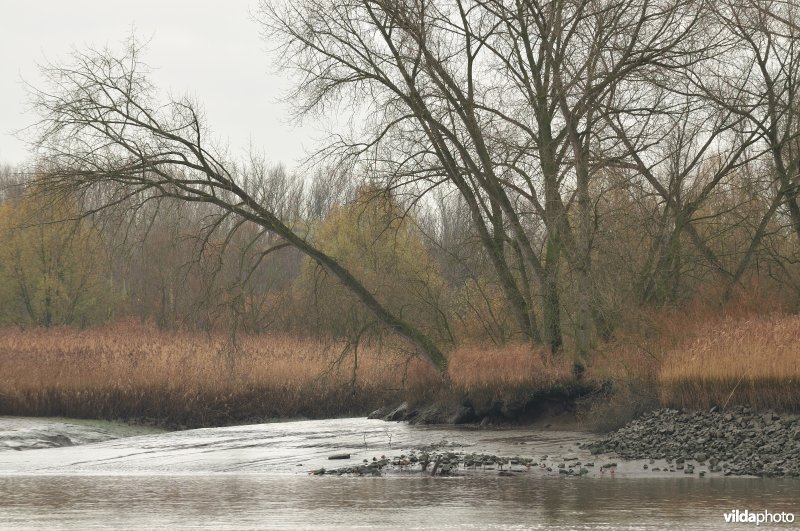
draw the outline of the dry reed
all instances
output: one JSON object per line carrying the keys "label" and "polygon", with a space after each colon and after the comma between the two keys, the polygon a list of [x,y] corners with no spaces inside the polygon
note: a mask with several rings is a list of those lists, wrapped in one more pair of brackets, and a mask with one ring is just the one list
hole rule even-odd
{"label": "dry reed", "polygon": [[542,352],[532,352],[531,347],[524,344],[509,344],[501,346],[492,345],[470,344],[457,349],[449,354],[448,359],[450,365],[449,373],[454,386],[468,394],[490,391],[500,394],[513,392],[517,389],[529,389],[546,390],[559,386],[572,380],[572,366],[567,356],[555,356]]}
{"label": "dry reed", "polygon": [[117,419],[145,419],[174,425],[195,426],[218,425],[268,418],[325,417],[364,414],[378,407],[407,399],[434,400],[445,394],[463,395],[481,389],[499,389],[532,392],[569,376],[567,369],[545,362],[527,347],[487,348],[468,346],[450,353],[450,385],[444,389],[440,376],[403,349],[384,344],[363,344],[358,350],[358,363],[354,373],[354,357],[351,350],[342,358],[342,342],[271,335],[240,335],[233,344],[225,335],[159,331],[153,327],[136,323],[120,323],[101,328],[82,331],[68,328],[0,331],[0,414],[60,416]]}
{"label": "dry reed", "polygon": [[[480,402],[520,398],[569,386],[573,379],[567,357],[553,358],[519,343],[502,346],[468,344],[449,352],[449,385],[428,366],[395,344],[361,344],[355,369],[352,350],[342,357],[342,342],[274,335],[242,335],[233,344],[226,335],[160,331],[149,325],[127,322],[89,330],[68,329],[0,330],[0,414],[145,420],[173,425],[204,426],[278,418],[305,417],[315,418],[365,414],[377,407],[406,400],[416,403],[466,398]],[[800,316],[778,314],[754,316],[746,314],[700,320],[698,314],[684,313],[683,317],[660,316],[658,333],[623,336],[597,350],[586,377],[593,382],[613,380],[619,417],[634,415],[659,400],[662,405],[691,408],[730,404],[748,404],[760,408],[800,409]]]}
{"label": "dry reed", "polygon": [[208,336],[186,332],[161,332],[149,326],[127,323],[85,331],[67,329],[7,330],[0,333],[0,413],[24,415],[56,415],[99,418],[146,418],[186,425],[212,425],[265,417],[332,416],[356,413],[380,404],[399,385],[401,361],[391,352],[378,354],[374,349],[361,353],[355,386],[351,385],[352,359],[335,364],[343,345],[308,339],[266,336],[241,336],[233,344],[223,335]]}
{"label": "dry reed", "polygon": [[800,316],[794,315],[773,314],[747,318],[732,318],[704,326],[699,334],[685,346],[667,354],[658,374],[661,402],[668,406],[700,408],[738,404],[764,409],[770,408],[796,410],[800,404]]}

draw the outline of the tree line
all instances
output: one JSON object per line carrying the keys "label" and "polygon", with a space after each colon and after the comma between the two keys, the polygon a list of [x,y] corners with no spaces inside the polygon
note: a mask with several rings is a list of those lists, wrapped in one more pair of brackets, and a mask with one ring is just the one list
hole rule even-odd
{"label": "tree line", "polygon": [[[141,49],[132,40],[123,53],[78,51],[70,63],[45,67],[46,83],[32,95],[40,113],[36,191],[72,201],[112,250],[131,233],[168,239],[154,247],[192,265],[193,277],[214,279],[194,289],[181,279],[170,293],[166,272],[182,269],[165,257],[161,276],[153,270],[158,259],[142,260],[143,285],[162,286],[140,300],[159,309],[194,297],[208,300],[193,307],[223,307],[239,322],[262,303],[268,317],[252,327],[282,326],[356,336],[390,331],[403,337],[431,364],[443,370],[448,346],[470,338],[525,341],[553,352],[570,352],[579,374],[597,343],[609,339],[640,308],[679,304],[700,291],[713,291],[722,305],[743,282],[773,283],[795,304],[799,288],[797,264],[800,229],[798,126],[798,7],[791,1],[743,0],[557,0],[544,3],[519,0],[463,1],[375,0],[262,1],[258,20],[281,62],[296,78],[294,101],[299,114],[349,113],[352,127],[333,136],[304,167],[290,175],[256,157],[241,161],[215,146],[197,103],[187,98],[167,99],[149,83]],[[109,276],[130,304],[135,283],[114,272]],[[176,309],[159,318],[171,327],[190,312]]]}

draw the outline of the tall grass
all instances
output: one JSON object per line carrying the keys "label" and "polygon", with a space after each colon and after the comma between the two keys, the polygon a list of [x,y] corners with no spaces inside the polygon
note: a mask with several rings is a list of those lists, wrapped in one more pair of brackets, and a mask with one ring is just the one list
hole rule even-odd
{"label": "tall grass", "polygon": [[[161,331],[152,326],[134,322],[125,322],[88,330],[61,328],[24,330],[0,329],[0,414],[60,416],[115,419],[147,419],[172,425],[195,426],[219,425],[273,418],[316,418],[366,414],[375,408],[405,400],[415,403],[470,398],[475,403],[530,398],[534,393],[563,389],[573,383],[568,356],[549,356],[518,343],[500,347],[468,343],[448,353],[449,379],[445,381],[427,365],[397,344],[372,342],[360,345],[356,355],[340,341],[273,335],[241,335],[232,343],[227,335]],[[612,341],[598,347],[585,378],[595,382],[614,381],[611,401],[589,409],[591,418],[602,418],[605,429],[624,422],[631,416],[658,405],[703,409],[715,405],[747,404],[761,408],[800,410],[800,316],[780,312],[769,314],[749,310],[722,315],[689,309],[654,316],[644,331],[622,332]]]}
{"label": "tall grass", "polygon": [[540,351],[532,351],[530,346],[525,344],[489,345],[472,343],[461,347],[451,352],[448,357],[450,377],[455,388],[465,395],[475,398],[514,399],[532,391],[548,391],[573,381],[572,364],[567,356],[556,356]]}
{"label": "tall grass", "polygon": [[625,327],[617,332],[612,340],[597,346],[587,374],[596,381],[610,382],[613,393],[588,405],[587,419],[599,430],[603,431],[621,426],[640,413],[662,406],[695,409],[738,404],[787,410],[800,410],[800,393],[798,367],[800,356],[798,317],[789,314],[787,300],[779,293],[752,281],[737,289],[727,304],[721,305],[722,296],[718,286],[708,286],[706,293],[699,294],[691,301],[678,307],[641,309],[630,317]]}
{"label": "tall grass", "polygon": [[759,408],[796,409],[800,406],[800,315],[774,314],[742,319],[731,318],[725,321],[706,325],[700,334],[686,345],[667,354],[658,374],[661,402],[666,405],[681,407],[705,407],[736,404],[749,405]]}
{"label": "tall grass", "polygon": [[85,331],[57,329],[23,331],[7,330],[0,334],[0,412],[5,414],[111,418],[148,418],[193,426],[220,424],[265,417],[330,416],[358,413],[377,406],[400,386],[404,362],[390,351],[379,356],[372,350],[361,352],[355,386],[351,385],[352,363],[335,364],[343,345],[307,339],[267,336],[240,336],[233,345],[224,334],[208,336],[185,332],[162,332],[150,326],[127,323]]}
{"label": "tall grass", "polygon": [[468,346],[450,353],[450,382],[445,387],[441,378],[429,367],[396,345],[368,344],[360,346],[355,357],[342,342],[272,335],[240,335],[233,344],[224,334],[205,335],[187,332],[165,332],[137,323],[122,323],[98,329],[80,331],[68,328],[0,331],[0,414],[41,415],[117,419],[146,419],[186,426],[218,425],[266,418],[323,417],[364,414],[380,406],[407,399],[426,400],[490,389],[531,393],[569,376],[568,369],[545,361],[527,347],[513,345],[505,349]]}

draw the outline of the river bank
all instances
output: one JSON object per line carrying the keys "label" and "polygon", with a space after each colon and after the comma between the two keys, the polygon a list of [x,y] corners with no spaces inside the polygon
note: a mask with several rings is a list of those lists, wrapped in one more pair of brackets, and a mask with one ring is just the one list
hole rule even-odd
{"label": "river bank", "polygon": [[[796,511],[797,481],[785,478],[725,477],[723,472],[688,473],[684,470],[670,471],[665,461],[623,460],[611,454],[593,455],[587,445],[602,439],[597,434],[560,428],[480,428],[468,425],[436,426],[353,418],[288,422],[152,433],[59,448],[0,452],[0,520],[5,528],[86,528],[99,527],[166,529],[178,527],[255,529],[272,528],[350,529],[356,527],[443,529],[533,528],[550,529],[666,528],[725,529],[724,515],[735,509]],[[0,432],[4,422],[46,425],[50,420],[0,418]]]}
{"label": "river bank", "polygon": [[[682,473],[703,476],[713,474],[770,477],[800,477],[800,419],[797,415],[755,410],[749,407],[735,406],[726,410],[717,408],[707,411],[680,411],[672,409],[657,409],[632,420],[621,428],[582,445],[593,455],[620,462],[634,463],[650,473]],[[445,409],[438,407],[414,409],[402,404],[394,408],[385,408],[374,412],[370,417],[424,424],[433,419],[443,419],[458,425],[462,420],[475,418],[475,410],[465,407]],[[569,429],[586,429],[586,425],[567,414],[541,417],[535,424],[537,429],[555,425]],[[517,456],[495,456],[489,462],[517,464],[527,469],[534,466],[551,470],[561,464],[533,458],[521,459]],[[475,458],[462,453],[447,456],[447,464],[469,468],[475,462],[485,463],[487,457]],[[568,474],[585,474],[590,472],[582,465],[587,462],[593,467],[595,459],[584,459],[584,463],[575,458],[566,468],[562,465],[557,472]],[[384,464],[393,466],[406,461],[405,456],[392,456]],[[476,427],[491,427],[493,416],[485,416]],[[435,460],[434,456],[418,459],[420,470],[426,470],[424,463]],[[354,473],[373,473],[375,468],[367,468]],[[377,466],[367,462],[366,467]]]}
{"label": "river bank", "polygon": [[521,392],[507,397],[500,393],[481,393],[476,396],[459,396],[453,393],[443,393],[434,400],[405,401],[385,405],[371,412],[367,418],[389,421],[405,421],[411,424],[453,425],[472,424],[480,427],[545,425],[555,422],[580,425],[580,429],[589,429],[588,423],[578,423],[577,417],[581,409],[585,410],[590,399],[602,399],[602,395],[607,389],[606,385],[593,382],[573,380],[550,388]]}
{"label": "river bank", "polygon": [[714,408],[708,411],[680,411],[672,409],[656,410],[630,422],[622,428],[584,446],[594,454],[614,454],[626,459],[642,459],[665,460],[670,469],[687,470],[703,467],[712,472],[722,472],[726,475],[747,475],[771,477],[800,477],[800,416],[788,414],[779,414],[773,411],[757,411],[747,407],[738,406],[725,410]]}
{"label": "river bank", "polygon": [[112,422],[96,420],[52,418],[5,417],[0,416],[0,452],[12,450],[19,451],[77,446],[108,441],[121,438],[160,433],[164,430],[150,426],[119,422]]}
{"label": "river bank", "polygon": [[581,417],[588,427],[602,431],[618,428],[637,416],[660,407],[704,409],[722,405],[752,405],[759,410],[800,411],[800,316],[776,314],[750,318],[721,318],[688,329],[683,318],[650,337],[622,335],[598,346],[580,379],[576,379],[569,352],[551,354],[521,343],[457,345],[448,354],[447,374],[439,374],[396,341],[361,341],[356,357],[344,340],[243,333],[234,340],[225,334],[159,330],[148,324],[123,322],[86,330],[64,328],[0,330],[0,415],[8,415],[120,420],[142,425],[179,429],[258,423],[276,419],[360,417],[385,406],[379,418],[445,424],[525,425],[566,414]]}
{"label": "river bank", "polygon": [[[692,477],[745,476],[800,478],[800,416],[735,406],[726,410],[684,411],[661,409],[646,413],[617,430],[604,434],[593,433],[570,412],[541,416],[524,421],[489,422],[471,423],[431,423],[435,414],[444,418],[454,410],[438,406],[415,410],[403,404],[390,410],[382,419],[344,419],[283,421],[219,428],[165,432],[154,428],[108,422],[0,417],[0,450],[23,450],[117,443],[113,440],[132,437],[134,441],[153,434],[181,439],[209,433],[236,434],[234,440],[250,441],[244,447],[269,447],[271,443],[254,440],[258,432],[283,434],[277,441],[294,440],[297,454],[282,448],[279,461],[295,461],[312,475],[345,475],[368,476],[405,474],[458,476],[476,474],[567,476],[661,477],[681,474]],[[307,448],[320,449],[311,460],[302,460]],[[318,441],[319,437],[335,439],[327,445]],[[324,434],[310,434],[310,426]]]}
{"label": "river bank", "polygon": [[[156,473],[162,474],[227,473],[248,473],[311,476],[375,476],[421,478],[434,476],[494,478],[580,478],[589,479],[620,478],[639,479],[690,476],[685,470],[675,470],[666,460],[624,459],[614,453],[592,454],[591,445],[601,440],[600,436],[569,426],[526,428],[482,428],[467,425],[453,426],[413,425],[403,422],[389,422],[359,418],[284,422],[139,434],[115,431],[116,424],[86,426],[87,430],[103,430],[114,437],[103,440],[74,439],[71,444],[57,447],[0,452],[0,474],[99,474]],[[36,426],[54,436],[73,436],[82,424],[64,419],[58,424],[51,420],[0,418],[0,431],[9,431],[10,426],[24,424],[31,428]],[[722,477],[725,473],[699,465],[692,477]],[[58,431],[67,426],[69,431]]]}

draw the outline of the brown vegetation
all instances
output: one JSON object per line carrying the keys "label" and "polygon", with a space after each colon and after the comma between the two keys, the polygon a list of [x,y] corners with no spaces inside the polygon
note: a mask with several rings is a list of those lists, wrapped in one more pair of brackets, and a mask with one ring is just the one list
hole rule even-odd
{"label": "brown vegetation", "polygon": [[[364,342],[355,352],[342,341],[272,335],[241,335],[233,340],[225,334],[159,330],[156,326],[127,322],[82,331],[71,328],[5,329],[0,336],[0,414],[60,416],[154,421],[170,425],[203,426],[276,418],[363,415],[376,408],[404,400],[417,404],[468,398],[477,403],[517,399],[568,386],[572,380],[571,365],[562,357],[554,357],[519,343],[500,347],[474,343],[459,347],[448,353],[448,386],[432,368],[396,343]],[[797,410],[800,405],[800,316],[781,313],[757,315],[744,308],[727,316],[710,316],[699,306],[681,313],[660,313],[658,334],[648,339],[645,334],[623,336],[599,349],[585,378],[596,383],[613,382],[613,396],[596,398],[585,407],[597,428],[614,427],[632,416],[657,405],[692,408],[746,404],[761,408]]]}
{"label": "brown vegetation", "polygon": [[[365,414],[379,406],[410,398],[418,400],[434,399],[442,393],[442,381],[433,369],[403,349],[376,343],[358,348],[356,369],[352,350],[345,352],[341,342],[268,335],[239,336],[234,342],[222,334],[205,335],[187,332],[161,331],[150,325],[123,323],[91,330],[56,328],[25,331],[5,329],[0,336],[0,414],[61,416],[116,419],[151,419],[173,425],[205,426],[269,418],[328,417]],[[518,346],[488,352],[476,346],[452,352],[448,396],[465,396],[478,390],[529,393],[570,378],[569,368],[545,364],[526,347]]]}
{"label": "brown vegetation", "polygon": [[[276,56],[283,67],[300,71],[292,100],[299,115],[343,110],[354,127],[334,133],[303,168],[291,173],[253,153],[243,161],[217,145],[192,98],[167,98],[151,82],[141,47],[132,38],[123,51],[76,51],[71,60],[43,68],[43,87],[30,95],[41,120],[34,136],[39,159],[31,172],[0,178],[0,327],[102,327],[93,332],[8,332],[0,392],[8,410],[98,416],[155,416],[202,424],[265,416],[332,415],[364,411],[393,397],[429,398],[441,391],[492,399],[550,387],[571,378],[612,384],[620,409],[632,414],[660,403],[697,406],[738,402],[794,408],[796,370],[787,315],[800,308],[800,127],[796,93],[800,87],[799,12],[789,4],[665,2],[480,3],[466,9],[447,0],[423,3],[305,1],[261,3],[258,18],[264,33],[281,43]],[[122,318],[153,322],[161,332],[137,325],[107,327]]]}
{"label": "brown vegetation", "polygon": [[235,357],[231,357],[231,342],[223,335],[208,336],[184,332],[164,332],[149,326],[127,324],[86,331],[62,328],[48,330],[6,331],[0,340],[0,410],[7,414],[113,418],[150,418],[188,425],[225,424],[250,418],[342,415],[359,412],[382,401],[388,389],[399,386],[401,369],[386,357],[378,364],[375,356],[363,355],[359,365],[359,388],[355,396],[349,383],[350,373],[346,367],[321,376],[335,360],[337,352],[318,341],[265,336],[238,338]]}
{"label": "brown vegetation", "polygon": [[601,430],[619,427],[632,417],[659,406],[693,409],[738,405],[747,405],[762,409],[800,410],[800,344],[798,340],[798,316],[790,313],[782,294],[755,284],[738,289],[725,307],[718,305],[719,295],[710,289],[704,295],[681,307],[640,313],[627,330],[619,333],[596,351],[589,373],[594,380],[612,383],[612,396],[589,405],[593,425]]}
{"label": "brown vegetation", "polygon": [[449,353],[448,360],[450,365],[449,374],[455,388],[462,393],[471,397],[491,395],[497,398],[511,398],[531,391],[552,389],[572,381],[572,366],[568,361],[545,352],[532,351],[530,346],[517,343],[500,347],[486,344],[473,344],[463,346]]}
{"label": "brown vegetation", "polygon": [[731,319],[705,326],[700,334],[686,346],[667,354],[658,374],[660,396],[663,404],[676,407],[702,408],[737,404],[754,406],[758,408],[797,409],[800,401],[800,316],[775,314],[744,319]]}

